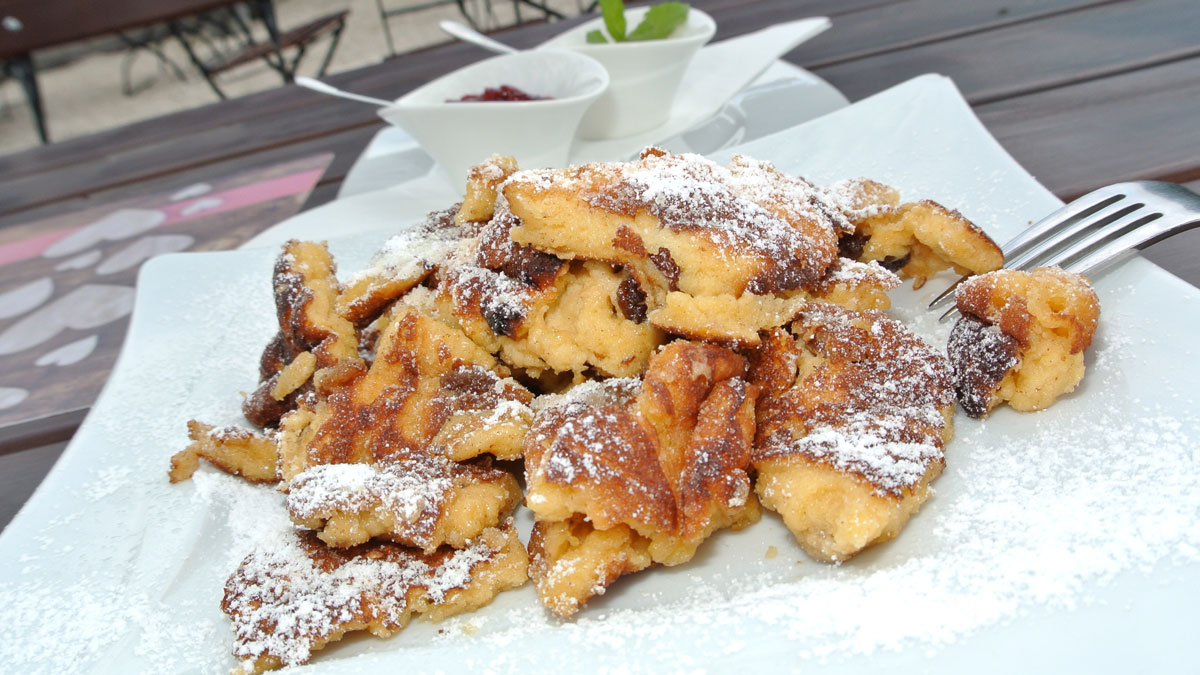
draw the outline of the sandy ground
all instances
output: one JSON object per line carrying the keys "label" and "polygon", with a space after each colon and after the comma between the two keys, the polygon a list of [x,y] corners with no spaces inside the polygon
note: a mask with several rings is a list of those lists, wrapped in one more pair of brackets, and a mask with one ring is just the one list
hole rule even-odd
{"label": "sandy ground", "polygon": [[[38,80],[51,139],[62,140],[213,102],[218,98],[188,60],[181,46],[171,38],[162,45],[164,54],[186,75],[182,81],[148,51],[94,53],[68,64],[38,71]],[[275,0],[276,12],[282,31],[300,25],[309,20],[345,8],[351,11],[329,71],[333,73],[378,63],[390,55],[376,0]],[[398,54],[450,40],[436,26],[441,19],[463,20],[457,6],[450,4],[391,17],[388,22]],[[0,83],[0,155],[36,146],[39,140],[20,83],[7,79]],[[281,86],[281,77],[260,60],[225,72],[216,80],[230,98]],[[466,0],[467,8],[495,29],[515,23],[513,4],[504,0]],[[300,74],[314,75],[324,55],[328,37],[311,46],[300,66]],[[548,4],[569,16],[580,12],[577,0],[551,0]],[[430,0],[383,0],[388,9],[425,5]],[[135,92],[131,97],[122,93],[122,71],[127,63]],[[541,12],[526,7],[520,11],[523,21],[541,17]]]}

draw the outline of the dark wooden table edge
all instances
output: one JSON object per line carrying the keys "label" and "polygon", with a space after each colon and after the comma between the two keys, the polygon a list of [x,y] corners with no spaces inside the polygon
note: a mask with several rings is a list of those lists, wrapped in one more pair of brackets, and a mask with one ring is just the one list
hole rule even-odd
{"label": "dark wooden table edge", "polygon": [[0,456],[64,441],[71,439],[90,410],[89,406],[74,409],[35,419],[0,427]]}

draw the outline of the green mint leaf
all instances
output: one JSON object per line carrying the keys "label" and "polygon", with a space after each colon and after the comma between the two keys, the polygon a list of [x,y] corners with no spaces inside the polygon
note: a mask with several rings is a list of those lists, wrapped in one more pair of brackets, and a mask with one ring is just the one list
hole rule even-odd
{"label": "green mint leaf", "polygon": [[590,44],[600,44],[607,43],[608,41],[601,30],[594,30],[586,33],[586,42]]}
{"label": "green mint leaf", "polygon": [[644,40],[663,39],[668,37],[681,25],[687,20],[688,4],[681,2],[665,2],[653,6],[646,12],[641,23],[628,35],[628,40]]}
{"label": "green mint leaf", "polygon": [[599,0],[600,7],[606,28],[614,41],[621,42],[626,40],[626,21],[624,15],[624,5],[623,0]]}

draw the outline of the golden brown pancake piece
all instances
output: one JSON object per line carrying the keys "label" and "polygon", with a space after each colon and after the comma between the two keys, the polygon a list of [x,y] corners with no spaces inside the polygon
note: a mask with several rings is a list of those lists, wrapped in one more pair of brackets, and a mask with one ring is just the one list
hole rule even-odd
{"label": "golden brown pancake piece", "polygon": [[[789,320],[803,300],[781,305],[793,292],[819,280],[836,260],[838,225],[808,183],[782,174],[769,165],[738,157],[726,168],[694,155],[673,155],[649,148],[637,162],[588,164],[558,171],[524,171],[513,174],[501,187],[502,200],[520,222],[509,232],[514,241],[563,258],[602,261],[622,267],[632,275],[648,303],[648,320],[663,330],[695,338],[756,343],[758,330]],[[774,305],[760,314],[749,310],[762,302]]]}
{"label": "golden brown pancake piece", "polygon": [[973,417],[982,417],[1002,402],[1023,413],[1047,408],[1059,397],[1074,390],[1085,374],[1084,353],[1090,344],[1099,320],[1099,300],[1086,278],[1055,267],[1041,267],[1029,272],[1001,270],[968,279],[957,290],[956,302],[962,316],[952,331],[947,350],[955,371],[956,391],[965,411]]}
{"label": "golden brown pancake piece", "polygon": [[286,506],[293,521],[304,528],[315,530],[322,541],[331,546],[346,547],[364,543],[372,538],[380,538],[421,549],[428,553],[443,545],[462,548],[484,531],[507,518],[521,500],[521,489],[511,475],[486,463],[472,464],[454,462],[440,455],[418,454],[385,459],[372,465],[356,463],[315,465],[296,476],[289,485]]}
{"label": "golden brown pancake piece", "polygon": [[272,548],[261,549],[249,555],[227,581],[221,607],[232,621],[235,638],[233,653],[241,665],[241,672],[251,673],[307,663],[313,653],[355,631],[365,630],[378,637],[388,637],[406,626],[414,616],[423,615],[434,621],[485,606],[500,592],[523,585],[527,579],[528,557],[510,521],[498,529],[489,529],[463,549],[442,548],[429,553],[389,543],[372,543],[348,549],[329,549],[312,534],[300,533]]}
{"label": "golden brown pancake piece", "polygon": [[951,435],[950,417],[954,402],[950,367],[945,358],[901,325],[878,312],[857,312],[822,304],[804,313],[792,327],[793,335],[779,328],[770,333],[752,357],[752,380],[761,387],[753,465],[757,472],[756,491],[765,507],[779,512],[803,549],[818,560],[843,561],[870,544],[893,538],[929,495],[929,484],[944,467],[943,445]]}
{"label": "golden brown pancake piece", "polygon": [[279,481],[277,444],[273,437],[235,426],[214,427],[191,419],[188,423],[188,435],[193,442],[171,458],[170,482],[174,483],[189,479],[198,467],[200,457],[205,459],[221,470],[232,475],[240,476],[251,482],[262,483],[271,483]]}
{"label": "golden brown pancake piece", "polygon": [[842,237],[839,243],[842,255],[863,261],[877,261],[906,278],[914,278],[914,288],[920,288],[929,277],[944,269],[952,268],[961,274],[977,274],[999,269],[1003,264],[1003,252],[978,226],[958,212],[931,200],[900,204],[900,195],[894,188],[866,179],[855,179],[830,186],[829,192],[839,197],[844,215],[855,225],[855,232]]}
{"label": "golden brown pancake piece", "polygon": [[654,356],[643,380],[619,379],[587,383],[543,402],[525,443],[527,504],[535,514],[534,579],[544,605],[566,617],[622,573],[640,569],[651,562],[672,565],[690,560],[701,542],[719,527],[743,527],[757,520],[759,512],[751,494],[747,469],[754,430],[755,388],[744,382],[745,360],[729,350],[713,345],[675,341]]}
{"label": "golden brown pancake piece", "polygon": [[393,319],[379,339],[375,357],[369,368],[346,372],[345,381],[312,406],[303,406],[283,419],[280,431],[281,476],[288,482],[307,467],[323,464],[350,463],[376,463],[392,457],[421,453],[443,455],[456,461],[487,453],[503,459],[517,458],[532,414],[527,407],[533,396],[509,377],[493,357],[469,340],[461,331],[440,322],[416,308],[398,304]]}

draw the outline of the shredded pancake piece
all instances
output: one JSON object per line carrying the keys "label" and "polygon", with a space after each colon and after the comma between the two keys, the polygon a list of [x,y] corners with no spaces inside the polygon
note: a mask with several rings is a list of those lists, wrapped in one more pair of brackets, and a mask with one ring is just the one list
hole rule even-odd
{"label": "shredded pancake piece", "polygon": [[856,312],[823,304],[803,314],[792,327],[795,337],[780,329],[771,332],[753,356],[752,380],[764,389],[758,403],[758,424],[753,463],[758,473],[756,490],[765,507],[778,511],[804,550],[821,561],[842,561],[873,543],[893,538],[929,495],[929,484],[944,468],[944,443],[949,440],[954,399],[950,366],[944,357],[899,323],[877,312]]}
{"label": "shredded pancake piece", "polygon": [[419,454],[441,454],[453,460],[463,460],[486,453],[505,460],[520,457],[522,441],[533,413],[527,407],[533,396],[521,385],[505,375],[507,370],[457,329],[442,323],[419,309],[401,304],[393,309],[394,318],[380,337],[375,357],[369,368],[347,373],[345,381],[311,406],[303,406],[283,419],[280,430],[281,475],[287,482],[312,465],[344,463],[376,463],[392,457]]}
{"label": "shredded pancake piece", "polygon": [[487,223],[479,224],[475,245],[464,245],[438,269],[436,304],[440,318],[461,327],[471,339],[515,369],[533,379],[569,373],[578,381],[591,371],[606,376],[628,376],[642,372],[652,350],[666,341],[661,331],[625,311],[620,292],[622,284],[631,280],[628,275],[600,262],[569,262],[512,240],[508,233],[516,220],[502,202]]}
{"label": "shredded pancake piece", "polygon": [[839,243],[841,255],[863,261],[877,261],[906,278],[914,278],[914,288],[920,288],[927,279],[941,270],[952,268],[961,274],[977,274],[999,269],[1003,264],[1003,253],[984,231],[960,213],[929,200],[902,204],[898,193],[894,188],[866,179],[856,179],[831,185],[828,192],[839,197],[843,213],[855,224],[855,231],[842,237]]}
{"label": "shredded pancake piece", "polygon": [[1086,278],[1055,267],[1041,267],[1029,272],[1001,270],[967,279],[957,290],[956,302],[962,316],[952,330],[946,350],[954,367],[956,392],[965,411],[972,417],[983,417],[1002,402],[1023,413],[1047,408],[1059,397],[1074,390],[1085,374],[1084,352],[1090,344],[1099,320],[1099,300]]}
{"label": "shredded pancake piece", "polygon": [[338,298],[342,289],[336,277],[336,268],[326,246],[322,243],[291,240],[285,244],[283,251],[277,259],[274,270],[274,293],[278,320],[283,338],[292,354],[310,351],[315,355],[318,367],[332,366],[339,359],[357,357],[357,337],[353,325],[336,312]]}
{"label": "shredded pancake piece", "polygon": [[232,620],[235,639],[233,654],[241,663],[242,672],[251,673],[307,663],[314,652],[354,631],[366,630],[378,637],[387,637],[405,627],[413,616],[423,615],[435,621],[487,605],[501,591],[522,586],[527,579],[528,556],[510,521],[499,529],[489,529],[463,549],[440,548],[431,554],[389,543],[372,543],[348,549],[330,549],[310,533],[297,533],[295,537],[273,548],[259,550],[249,555],[227,581],[221,608]]}
{"label": "shredded pancake piece", "polygon": [[290,482],[286,503],[291,518],[300,526],[317,531],[320,539],[330,546],[343,547],[357,545],[376,537],[419,548],[428,553],[443,545],[460,548],[509,516],[521,499],[520,487],[511,475],[488,464],[459,464],[439,455],[415,455],[391,458],[374,464],[330,464],[314,466],[301,473]]}
{"label": "shredded pancake piece", "polygon": [[542,402],[525,444],[527,504],[537,518],[532,542],[533,575],[541,601],[560,616],[570,616],[620,575],[657,563],[673,566],[690,560],[699,546],[716,528],[749,526],[759,515],[747,472],[754,429],[755,388],[744,381],[745,360],[729,350],[713,345],[675,341],[654,356],[643,380],[628,378],[585,383]]}
{"label": "shredded pancake piece", "polygon": [[232,475],[240,476],[251,482],[262,483],[271,483],[279,481],[277,444],[273,436],[259,433],[237,426],[214,427],[191,419],[188,423],[188,435],[193,442],[171,458],[170,482],[174,483],[189,479],[199,467],[199,459],[203,458],[221,470]]}
{"label": "shredded pancake piece", "polygon": [[252,424],[261,427],[275,427],[282,416],[297,406],[300,398],[311,391],[311,377],[317,369],[333,366],[341,360],[357,357],[358,335],[354,325],[338,312],[338,303],[343,290],[336,277],[336,268],[327,248],[323,243],[289,240],[276,260],[273,272],[273,287],[279,331],[266,346],[260,359],[260,385],[243,401],[243,413]]}
{"label": "shredded pancake piece", "polygon": [[[797,312],[802,300],[786,308],[776,306],[746,327],[747,309],[756,302],[782,300],[784,296],[820,279],[836,260],[838,225],[811,185],[778,172],[768,164],[737,157],[728,169],[696,155],[672,155],[651,147],[638,161],[625,163],[593,163],[562,170],[523,171],[513,174],[501,188],[502,200],[521,223],[511,229],[511,239],[565,259],[597,260],[619,265],[630,272],[647,299],[649,321],[663,330],[695,338],[757,343],[757,330],[785,321]],[[677,294],[670,316],[658,317],[670,294]],[[684,307],[694,299],[705,303],[693,310]],[[730,318],[715,309],[727,304]],[[757,299],[741,307],[737,304],[742,298]]]}
{"label": "shredded pancake piece", "polygon": [[515,159],[510,156],[492,155],[480,164],[471,168],[468,174],[465,190],[464,199],[455,214],[455,223],[461,225],[491,221],[494,214],[495,205],[501,184],[519,168]]}

